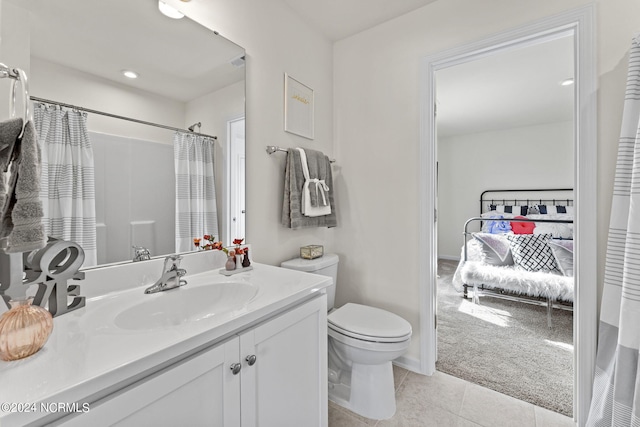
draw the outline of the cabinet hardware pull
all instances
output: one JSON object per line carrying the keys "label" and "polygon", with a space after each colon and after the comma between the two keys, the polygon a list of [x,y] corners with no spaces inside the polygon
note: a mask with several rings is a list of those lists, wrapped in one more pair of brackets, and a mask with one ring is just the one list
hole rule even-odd
{"label": "cabinet hardware pull", "polygon": [[250,355],[245,358],[245,359],[250,367],[251,366],[255,364],[256,360],[256,355]]}
{"label": "cabinet hardware pull", "polygon": [[233,374],[233,375],[237,375],[240,372],[241,368],[241,364],[239,363],[235,363],[231,365],[230,368]]}

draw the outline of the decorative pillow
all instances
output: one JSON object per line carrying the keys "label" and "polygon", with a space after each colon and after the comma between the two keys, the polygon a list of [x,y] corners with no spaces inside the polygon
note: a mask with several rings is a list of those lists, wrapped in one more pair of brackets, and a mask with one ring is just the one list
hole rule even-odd
{"label": "decorative pillow", "polygon": [[513,265],[514,263],[510,248],[510,243],[503,234],[474,233],[473,237],[482,243],[482,250],[485,256],[484,262],[491,265],[502,266]]}
{"label": "decorative pillow", "polygon": [[[487,221],[483,224],[482,231],[491,234],[502,234],[507,233],[511,231],[511,226],[509,221]],[[495,215],[491,218],[499,219],[503,219],[502,215]]]}
{"label": "decorative pillow", "polygon": [[525,235],[511,234],[505,236],[509,241],[511,251],[515,265],[527,271],[552,271],[557,270],[557,264],[548,242],[551,237],[549,234],[535,234]]}
{"label": "decorative pillow", "polygon": [[569,277],[573,277],[573,240],[561,240],[551,239],[548,243],[551,250],[556,260],[557,266],[564,276]]}
{"label": "decorative pillow", "polygon": [[507,213],[517,215],[527,215],[528,210],[528,206],[506,205],[501,205],[489,204],[489,211],[495,211],[499,213]]}
{"label": "decorative pillow", "polygon": [[[573,239],[573,223],[562,223],[540,222],[536,222],[533,232],[535,234],[551,234],[554,239]],[[541,214],[539,215],[530,215],[526,218],[533,219],[548,219],[569,220],[573,220],[572,215],[562,214]]]}
{"label": "decorative pillow", "polygon": [[531,206],[528,206],[528,211],[527,215],[535,214],[539,214],[540,213],[538,207],[535,205]]}
{"label": "decorative pillow", "polygon": [[535,206],[537,207],[540,214],[569,214],[573,215],[574,211],[574,206],[550,205],[539,204]]}
{"label": "decorative pillow", "polygon": [[[482,221],[482,232],[487,233],[499,234],[502,233],[507,233],[511,231],[511,225],[509,221]],[[481,218],[496,219],[509,219],[515,217],[511,214],[497,214],[496,211],[489,211],[481,214]]]}
{"label": "decorative pillow", "polygon": [[[535,227],[535,222],[521,222],[511,221],[511,228],[514,234],[532,234]],[[522,216],[517,216],[514,218],[518,218],[527,219]]]}

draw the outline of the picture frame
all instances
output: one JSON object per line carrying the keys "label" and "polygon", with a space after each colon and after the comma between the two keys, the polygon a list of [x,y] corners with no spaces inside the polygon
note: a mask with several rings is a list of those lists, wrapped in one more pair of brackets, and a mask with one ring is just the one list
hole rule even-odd
{"label": "picture frame", "polygon": [[314,139],[314,90],[285,73],[284,76],[284,96],[285,100],[284,107],[284,131],[301,136],[308,139]]}

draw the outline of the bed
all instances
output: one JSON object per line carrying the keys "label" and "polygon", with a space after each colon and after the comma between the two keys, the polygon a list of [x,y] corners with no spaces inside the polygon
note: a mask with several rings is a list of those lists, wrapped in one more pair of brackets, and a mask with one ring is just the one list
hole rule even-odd
{"label": "bed", "polygon": [[467,298],[469,288],[473,288],[472,301],[479,305],[481,297],[488,296],[547,306],[547,324],[552,327],[551,316],[553,308],[572,310],[574,297],[573,258],[573,189],[519,189],[515,190],[487,190],[480,195],[480,215],[467,220],[464,225],[464,242],[461,252],[461,259],[453,279],[453,286]]}

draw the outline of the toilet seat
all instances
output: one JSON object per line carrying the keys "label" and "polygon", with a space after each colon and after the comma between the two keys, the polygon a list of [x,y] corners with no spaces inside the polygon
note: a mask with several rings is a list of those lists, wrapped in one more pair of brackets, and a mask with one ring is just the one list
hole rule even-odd
{"label": "toilet seat", "polygon": [[351,331],[345,330],[334,325],[328,323],[328,330],[352,339],[356,340],[369,342],[374,343],[394,343],[403,342],[410,339],[411,333],[405,335],[400,337],[379,337],[375,336],[358,334]]}
{"label": "toilet seat", "polygon": [[398,352],[403,353],[408,349],[411,341],[410,337],[402,341],[392,342],[384,342],[369,340],[365,340],[351,337],[334,330],[333,328],[328,328],[327,332],[329,337],[335,341],[351,347],[376,353]]}
{"label": "toilet seat", "polygon": [[392,313],[378,308],[353,303],[349,303],[331,312],[328,317],[328,328],[340,334],[356,339],[364,341],[382,343],[394,343],[403,342],[410,339],[412,333],[411,326],[406,320]]}

